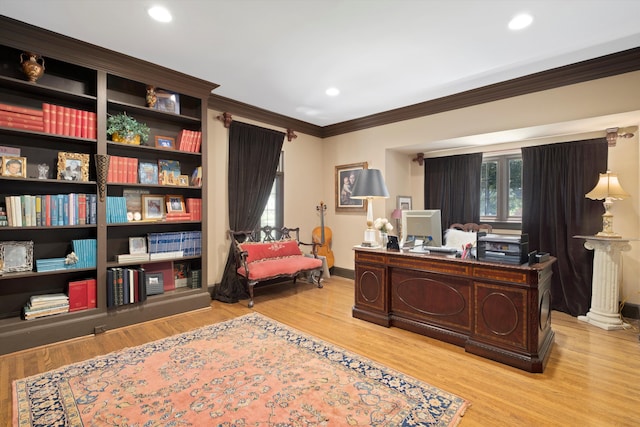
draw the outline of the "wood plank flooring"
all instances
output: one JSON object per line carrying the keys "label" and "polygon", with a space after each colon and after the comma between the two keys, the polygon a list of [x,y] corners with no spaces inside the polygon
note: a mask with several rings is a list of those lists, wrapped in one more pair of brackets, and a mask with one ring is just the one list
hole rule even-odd
{"label": "wood plank flooring", "polygon": [[637,330],[604,331],[563,313],[552,312],[552,327],[556,334],[549,362],[543,374],[532,374],[467,353],[462,348],[395,328],[386,328],[353,318],[350,313],[353,302],[353,281],[333,276],[321,290],[303,281],[295,285],[288,283],[255,289],[255,309],[248,309],[246,300],[236,304],[228,304],[212,301],[211,308],[188,313],[43,347],[0,356],[0,425],[11,425],[11,384],[13,380],[49,370],[123,348],[141,344],[255,311],[305,332],[355,352],[471,401],[471,406],[462,420],[461,427],[486,426],[634,426],[640,425],[640,347]]}

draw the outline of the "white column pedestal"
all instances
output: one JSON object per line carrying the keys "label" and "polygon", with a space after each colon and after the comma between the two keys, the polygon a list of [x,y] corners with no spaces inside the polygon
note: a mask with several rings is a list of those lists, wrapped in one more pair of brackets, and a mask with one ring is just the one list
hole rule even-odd
{"label": "white column pedestal", "polygon": [[621,259],[621,252],[631,250],[629,240],[618,238],[611,238],[591,236],[574,236],[586,240],[584,247],[590,250],[594,250],[594,261],[592,283],[591,307],[585,316],[578,316],[578,319],[607,330],[623,329],[629,325],[623,321],[619,312],[619,288],[620,284],[619,275]]}

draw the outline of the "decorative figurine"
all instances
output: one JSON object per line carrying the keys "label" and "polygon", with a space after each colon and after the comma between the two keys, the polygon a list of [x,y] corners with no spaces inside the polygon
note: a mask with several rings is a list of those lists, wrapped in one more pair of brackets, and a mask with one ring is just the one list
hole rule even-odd
{"label": "decorative figurine", "polygon": [[48,179],[48,175],[49,167],[50,166],[45,163],[41,164],[38,164],[38,179]]}
{"label": "decorative figurine", "polygon": [[154,108],[157,101],[157,97],[155,89],[157,89],[153,86],[148,85],[146,89],[146,99],[147,107],[152,108]]}

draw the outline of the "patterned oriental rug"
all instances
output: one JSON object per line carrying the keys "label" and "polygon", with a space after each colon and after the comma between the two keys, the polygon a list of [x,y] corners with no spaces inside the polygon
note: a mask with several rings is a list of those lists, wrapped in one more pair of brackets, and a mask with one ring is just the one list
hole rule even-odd
{"label": "patterned oriental rug", "polygon": [[254,313],[140,346],[123,350],[13,382],[13,426],[339,426],[456,426],[469,403],[461,398],[338,347],[310,336],[258,314]]}

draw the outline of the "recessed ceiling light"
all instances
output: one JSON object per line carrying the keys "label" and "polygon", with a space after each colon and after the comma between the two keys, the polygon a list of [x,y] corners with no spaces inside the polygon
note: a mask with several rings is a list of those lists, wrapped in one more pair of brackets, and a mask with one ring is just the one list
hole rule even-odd
{"label": "recessed ceiling light", "polygon": [[509,29],[514,30],[520,30],[525,28],[532,24],[533,18],[530,14],[523,13],[518,15],[517,15],[510,21],[508,25]]}
{"label": "recessed ceiling light", "polygon": [[169,11],[165,7],[159,6],[154,6],[148,9],[148,13],[151,17],[157,21],[166,23],[172,21],[172,17]]}
{"label": "recessed ceiling light", "polygon": [[331,87],[326,90],[326,95],[334,97],[340,94],[340,90],[334,87]]}

